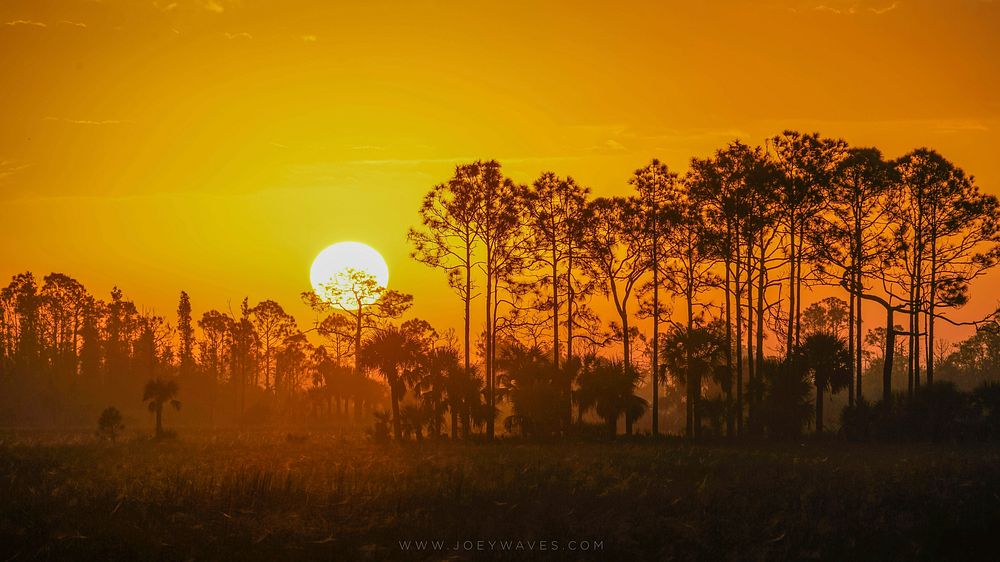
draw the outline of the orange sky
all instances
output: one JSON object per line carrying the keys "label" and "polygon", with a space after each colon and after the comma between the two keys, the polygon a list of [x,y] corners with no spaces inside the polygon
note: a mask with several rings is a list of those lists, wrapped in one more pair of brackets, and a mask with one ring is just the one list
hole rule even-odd
{"label": "orange sky", "polygon": [[[543,170],[572,175],[601,195],[626,192],[630,172],[656,156],[683,171],[690,156],[705,156],[735,136],[754,143],[785,128],[817,131],[860,145],[878,145],[892,158],[923,144],[935,148],[977,177],[983,190],[1000,194],[1000,104],[1000,3],[986,0],[916,1],[613,2],[372,2],[213,0],[5,0],[0,6],[0,273],[65,271],[104,297],[115,283],[137,302],[172,317],[179,289],[190,292],[197,312],[243,298],[275,298],[307,323],[298,295],[307,288],[311,257],[332,242],[348,239],[366,242],[385,254],[392,271],[391,287],[416,294],[415,314],[442,326],[458,326],[462,309],[438,272],[409,261],[405,235],[424,192],[449,176],[454,163],[498,157],[515,180],[529,182]],[[973,309],[990,307],[996,300],[993,284],[975,286]]]}

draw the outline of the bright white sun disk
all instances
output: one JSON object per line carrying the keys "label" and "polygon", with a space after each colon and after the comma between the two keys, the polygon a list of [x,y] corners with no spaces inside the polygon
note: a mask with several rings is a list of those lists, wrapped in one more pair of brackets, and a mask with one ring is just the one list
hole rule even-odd
{"label": "bright white sun disk", "polygon": [[[330,287],[333,283],[344,289],[350,288],[345,283],[351,270],[366,272],[373,277],[380,287],[388,286],[389,272],[386,261],[376,250],[365,244],[358,242],[340,242],[326,248],[315,258],[310,271],[310,280],[314,290],[323,300],[332,301]],[[353,300],[342,296],[336,304],[346,307],[355,305]]]}

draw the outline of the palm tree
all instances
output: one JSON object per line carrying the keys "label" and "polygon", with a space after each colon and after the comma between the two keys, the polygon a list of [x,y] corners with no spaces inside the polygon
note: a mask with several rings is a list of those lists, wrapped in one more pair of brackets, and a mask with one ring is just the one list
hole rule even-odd
{"label": "palm tree", "polygon": [[677,324],[670,327],[663,335],[660,347],[663,357],[663,366],[672,377],[686,388],[685,415],[686,422],[685,431],[688,438],[698,438],[701,432],[701,413],[700,406],[704,375],[709,375],[724,389],[728,388],[729,368],[726,352],[727,337],[724,322],[718,319],[707,322],[697,319],[689,325]]}
{"label": "palm tree", "polygon": [[484,427],[490,415],[496,417],[496,408],[487,406],[484,385],[484,378],[479,373],[478,368],[474,366],[467,371],[463,369],[450,376],[448,382],[448,395],[449,407],[459,411],[458,415],[461,425],[463,438],[467,438],[473,428],[479,429]]}
{"label": "palm tree", "polygon": [[539,347],[526,347],[514,341],[507,344],[497,362],[500,390],[512,403],[513,413],[504,422],[506,430],[510,432],[518,427],[523,437],[546,436],[558,433],[564,415],[561,409],[556,406],[565,402],[563,391],[568,385],[566,380],[560,376],[561,369],[554,364]]}
{"label": "palm tree", "polygon": [[445,412],[450,409],[452,438],[457,438],[458,408],[453,405],[449,406],[453,401],[451,389],[453,379],[459,378],[462,370],[457,349],[450,347],[438,347],[430,350],[422,356],[419,367],[411,370],[413,389],[424,405],[430,417],[428,430],[432,437],[440,437],[442,422]]}
{"label": "palm tree", "polygon": [[816,391],[815,409],[816,413],[816,434],[823,434],[823,397],[826,390],[836,393],[850,385],[852,376],[851,367],[851,355],[844,341],[831,333],[817,333],[807,337],[798,347],[794,359],[796,368],[804,370],[812,376]]}
{"label": "palm tree", "polygon": [[576,399],[580,413],[593,409],[598,416],[604,420],[610,437],[614,437],[617,431],[617,421],[623,414],[626,418],[626,430],[630,434],[632,421],[642,416],[648,407],[646,400],[634,394],[640,380],[640,374],[634,369],[625,367],[622,361],[613,361],[601,358],[588,358],[583,364],[578,380],[579,388],[576,392]]}
{"label": "palm tree", "polygon": [[151,413],[154,413],[156,418],[156,425],[155,434],[157,438],[163,437],[162,416],[163,408],[164,404],[168,403],[176,410],[180,410],[181,404],[176,398],[179,389],[175,380],[165,380],[158,377],[147,382],[143,394],[142,402],[148,402],[148,407]]}
{"label": "palm tree", "polygon": [[415,367],[422,353],[422,343],[410,333],[394,326],[390,327],[371,336],[363,345],[360,351],[359,358],[362,366],[377,371],[385,380],[389,386],[392,411],[394,436],[397,441],[402,441],[403,437],[399,409],[400,398],[405,392],[405,383],[402,376],[404,370],[408,370]]}
{"label": "palm tree", "polygon": [[430,432],[434,424],[432,417],[432,413],[428,404],[411,397],[407,397],[401,404],[399,408],[400,412],[400,423],[401,429],[408,439],[410,434],[414,434],[418,442],[423,440],[423,427],[427,426]]}
{"label": "palm tree", "polygon": [[[771,437],[787,439],[799,437],[808,421],[813,408],[810,402],[810,384],[808,372],[802,369],[793,368],[792,362],[783,359],[767,358],[759,363],[758,375],[747,390],[762,395],[759,414],[761,423]],[[754,388],[758,383],[761,388]]]}

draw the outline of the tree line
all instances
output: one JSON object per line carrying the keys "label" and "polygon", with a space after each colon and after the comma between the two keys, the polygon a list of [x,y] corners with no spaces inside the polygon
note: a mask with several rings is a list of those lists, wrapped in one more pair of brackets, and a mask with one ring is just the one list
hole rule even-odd
{"label": "tree line", "polygon": [[[137,402],[149,380],[174,380],[195,399],[185,399],[185,411],[213,423],[249,423],[274,419],[376,421],[372,433],[380,437],[496,435],[498,420],[507,431],[531,436],[564,435],[580,429],[593,414],[612,435],[648,418],[651,433],[661,433],[664,414],[676,413],[686,435],[798,434],[808,423],[823,432],[825,393],[847,391],[848,407],[857,408],[874,394],[886,405],[896,399],[893,383],[903,377],[906,397],[935,382],[935,376],[995,378],[997,341],[992,316],[959,323],[948,314],[968,301],[971,283],[998,263],[997,198],[980,192],[973,178],[936,152],[921,148],[889,161],[877,149],[851,147],[841,140],[787,130],[756,147],[736,140],[706,158],[693,158],[682,175],[656,159],[632,174],[629,195],[598,198],[572,178],[545,172],[529,185],[517,184],[494,160],[457,165],[453,176],[426,193],[419,209],[420,223],[408,232],[413,258],[440,271],[463,307],[462,332],[437,332],[428,322],[406,316],[414,297],[382,286],[364,272],[351,271],[319,293],[310,290],[301,296],[318,314],[312,326],[301,326],[276,301],[242,302],[238,310],[209,310],[195,320],[188,294],[181,292],[174,322],[135,306],[116,287],[106,301],[89,294],[80,282],[57,272],[38,280],[30,273],[18,274],[0,293],[0,368],[6,422],[22,422],[47,412],[63,412]],[[935,335],[940,323],[975,325],[977,333],[952,351]]]}
{"label": "tree line", "polygon": [[[454,176],[427,193],[420,210],[422,225],[409,231],[415,259],[446,272],[448,283],[465,305],[464,356],[472,357],[470,313],[474,299],[484,308],[481,358],[488,404],[499,394],[497,349],[505,345],[541,346],[548,350],[551,367],[570,372],[561,376],[560,411],[571,417],[574,388],[584,360],[609,344],[619,345],[621,379],[649,379],[652,401],[651,432],[659,433],[661,386],[673,378],[685,391],[685,434],[697,437],[701,433],[705,393],[711,385],[721,390],[722,402],[709,407],[722,411],[727,434],[761,433],[776,410],[767,397],[780,394],[778,378],[808,380],[815,389],[816,430],[822,432],[824,391],[847,389],[849,406],[863,399],[864,355],[879,333],[865,341],[863,302],[875,304],[885,315],[868,322],[881,325],[882,401],[890,402],[898,339],[905,339],[907,394],[935,381],[935,329],[941,323],[992,326],[992,316],[969,322],[954,321],[947,312],[968,302],[970,283],[996,265],[998,256],[997,198],[981,192],[972,177],[933,150],[919,149],[887,161],[878,149],[852,147],[842,140],[788,130],[755,147],[736,140],[705,159],[694,158],[683,176],[656,159],[636,171],[629,180],[634,192],[625,196],[595,198],[572,178],[546,172],[528,186],[504,177],[499,161],[481,161],[457,167]],[[840,292],[847,300],[833,300],[803,308],[807,293]],[[591,307],[596,295],[610,303],[613,319],[605,326]],[[652,336],[647,339],[634,325],[638,318],[651,318]],[[638,366],[633,346],[642,344],[649,361]],[[627,433],[634,417],[623,411]]]}

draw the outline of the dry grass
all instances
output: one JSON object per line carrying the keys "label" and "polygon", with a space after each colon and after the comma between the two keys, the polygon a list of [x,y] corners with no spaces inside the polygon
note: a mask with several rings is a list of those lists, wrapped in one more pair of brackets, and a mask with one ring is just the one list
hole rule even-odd
{"label": "dry grass", "polygon": [[[988,558],[993,531],[1000,522],[1000,449],[994,447],[856,446],[834,443],[687,446],[677,441],[464,444],[438,443],[380,446],[321,435],[184,433],[178,440],[161,442],[138,440],[111,446],[70,434],[7,436],[0,448],[0,553],[5,558],[272,559],[518,559],[612,559],[635,558],[728,560],[779,559],[893,559]],[[482,550],[403,551],[399,540],[438,540],[451,550],[456,541],[501,539],[557,541],[559,550],[543,552]],[[602,551],[589,553],[568,550],[570,541],[602,541]]]}

